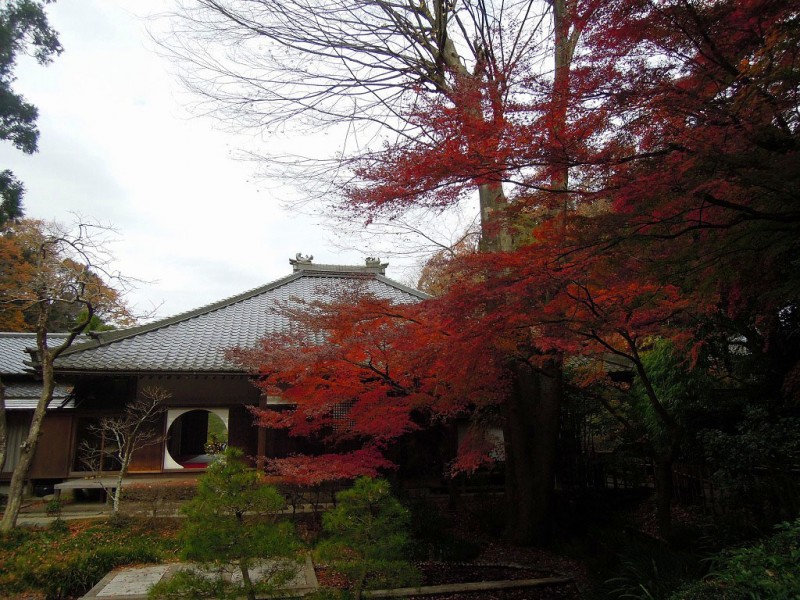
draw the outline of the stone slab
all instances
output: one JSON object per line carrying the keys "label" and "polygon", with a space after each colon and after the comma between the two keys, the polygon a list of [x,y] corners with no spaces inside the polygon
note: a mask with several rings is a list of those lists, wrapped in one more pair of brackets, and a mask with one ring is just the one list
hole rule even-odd
{"label": "stone slab", "polygon": [[151,586],[159,582],[166,573],[170,565],[156,565],[158,566],[142,567],[118,572],[114,578],[110,580],[106,586],[97,593],[97,597],[120,597],[140,595],[144,589],[145,594]]}
{"label": "stone slab", "polygon": [[[163,579],[172,577],[178,570],[195,569],[199,570],[198,566],[190,563],[172,563],[174,564],[127,568],[112,571],[108,574],[82,598],[88,599],[117,600],[145,600],[149,588]],[[298,596],[317,589],[318,584],[311,559],[307,556],[299,566],[294,578],[283,587]],[[257,581],[272,570],[268,560],[262,564],[254,566],[251,570],[252,581]],[[236,569],[226,569],[223,576],[233,581],[241,581],[241,575]]]}

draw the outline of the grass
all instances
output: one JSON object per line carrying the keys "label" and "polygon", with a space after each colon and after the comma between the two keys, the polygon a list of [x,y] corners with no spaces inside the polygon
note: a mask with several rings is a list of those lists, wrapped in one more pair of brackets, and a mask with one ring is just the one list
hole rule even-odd
{"label": "grass", "polygon": [[112,521],[55,521],[56,525],[45,528],[19,528],[8,534],[0,537],[0,597],[10,597],[21,594],[31,594],[55,600],[84,594],[112,569],[125,565],[163,562],[176,558],[179,544],[175,534],[179,528],[172,519],[157,519],[122,518]]}

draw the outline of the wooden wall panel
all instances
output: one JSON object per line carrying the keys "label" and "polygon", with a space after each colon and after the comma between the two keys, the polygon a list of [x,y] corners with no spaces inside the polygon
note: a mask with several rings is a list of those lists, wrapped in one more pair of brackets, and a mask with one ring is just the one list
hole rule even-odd
{"label": "wooden wall panel", "polygon": [[253,424],[253,415],[243,406],[230,407],[229,420],[229,445],[242,449],[246,455],[253,456],[257,455],[257,435],[258,429]]}
{"label": "wooden wall panel", "polygon": [[[134,455],[129,468],[129,473],[142,472],[159,472],[162,470],[163,460],[164,442],[160,439],[159,441],[139,449]],[[162,417],[158,422],[151,425],[151,428],[159,435],[163,435],[164,425],[164,418]]]}
{"label": "wooden wall panel", "polygon": [[166,404],[171,407],[222,407],[235,404],[257,404],[261,393],[251,382],[249,378],[242,376],[196,376],[175,376],[141,376],[138,381],[138,391],[140,395],[146,387],[159,387],[171,395]]}
{"label": "wooden wall panel", "polygon": [[70,452],[72,440],[73,415],[69,413],[48,413],[42,423],[42,434],[39,439],[29,475],[30,479],[62,478],[68,476],[71,461]]}

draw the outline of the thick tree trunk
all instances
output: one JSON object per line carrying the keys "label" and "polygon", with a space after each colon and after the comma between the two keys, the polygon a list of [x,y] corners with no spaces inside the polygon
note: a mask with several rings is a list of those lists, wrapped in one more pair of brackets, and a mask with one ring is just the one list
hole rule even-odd
{"label": "thick tree trunk", "polygon": [[659,530],[662,537],[669,539],[672,531],[671,512],[671,507],[673,495],[673,458],[665,456],[657,456],[654,461],[654,477],[656,496],[656,513]]}
{"label": "thick tree trunk", "polygon": [[[518,543],[546,542],[551,533],[551,504],[555,481],[555,465],[560,423],[560,413],[563,396],[561,358],[553,356],[536,370],[521,362],[515,369],[513,397],[509,399],[506,414],[506,488],[508,507],[507,537]],[[578,32],[570,30],[571,17],[565,0],[554,0],[554,77],[552,97],[550,142],[551,150],[551,191],[563,194],[562,218],[565,235],[566,231],[569,191],[569,168],[562,137],[567,121],[570,69]],[[497,242],[495,249],[511,249],[510,237],[505,226],[498,235],[505,237]],[[489,216],[496,207],[490,204],[488,213],[484,213],[483,193],[481,199],[482,216]]]}
{"label": "thick tree trunk", "polygon": [[533,454],[531,441],[533,437],[533,419],[531,407],[531,400],[535,393],[534,378],[527,371],[527,366],[520,366],[516,375],[513,388],[503,405],[505,461],[506,538],[510,541],[521,544],[531,543],[533,538],[533,494],[534,479],[532,470]]}
{"label": "thick tree trunk", "polygon": [[539,393],[534,411],[534,424],[533,447],[534,455],[533,470],[535,479],[534,494],[534,541],[547,542],[552,532],[552,499],[555,483],[555,467],[560,425],[561,408],[563,399],[562,374],[560,357],[547,360],[538,373]]}
{"label": "thick tree trunk", "polygon": [[481,252],[507,252],[513,249],[513,241],[506,223],[502,214],[502,209],[506,208],[507,200],[500,182],[486,183],[479,186],[479,198],[481,217]]}
{"label": "thick tree trunk", "polygon": [[54,379],[52,358],[46,351],[42,357],[42,391],[31,421],[29,433],[22,445],[19,460],[14,470],[10,484],[7,505],[0,526],[0,531],[5,532],[9,531],[15,527],[22,502],[25,482],[27,478],[41,432],[41,425],[46,413],[46,409],[52,399],[54,387]]}
{"label": "thick tree trunk", "polygon": [[504,406],[504,432],[506,456],[506,468],[507,538],[514,543],[523,544],[546,542],[550,534],[551,518],[551,502],[554,485],[556,448],[558,438],[562,390],[560,371],[556,361],[549,361],[543,368],[537,371],[523,362],[515,366],[513,375],[514,381],[513,391]]}

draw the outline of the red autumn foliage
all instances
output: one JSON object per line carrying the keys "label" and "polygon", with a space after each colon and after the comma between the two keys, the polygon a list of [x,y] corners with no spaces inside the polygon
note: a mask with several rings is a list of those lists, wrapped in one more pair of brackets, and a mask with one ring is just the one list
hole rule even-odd
{"label": "red autumn foliage", "polygon": [[395,466],[385,459],[379,452],[372,448],[364,448],[353,452],[338,454],[325,454],[313,457],[297,455],[279,459],[270,459],[267,464],[267,471],[280,477],[284,483],[306,486],[316,486],[324,483],[355,479],[361,476],[377,477],[380,470],[391,469]]}
{"label": "red autumn foliage", "polygon": [[350,293],[334,302],[309,306],[303,311],[293,310],[299,331],[315,333],[274,336],[263,341],[259,349],[235,349],[229,356],[258,373],[257,384],[268,395],[280,395],[285,402],[295,406],[289,411],[256,410],[259,425],[287,429],[295,436],[317,436],[332,445],[362,443],[367,448],[361,452],[345,452],[342,456],[327,455],[307,461],[297,456],[273,463],[284,474],[286,467],[313,471],[311,463],[315,461],[324,468],[335,463],[352,473],[391,466],[379,452],[403,436],[428,425],[434,420],[449,419],[473,409],[490,406],[502,397],[503,385],[489,349],[482,347],[483,340],[473,338],[463,319],[440,314],[437,302],[401,305],[366,295],[356,301]]}
{"label": "red autumn foliage", "polygon": [[[360,442],[377,451],[433,421],[471,414],[482,425],[497,419],[512,384],[512,364],[525,364],[537,369],[557,355],[582,355],[601,360],[608,352],[626,357],[646,382],[639,355],[653,337],[669,337],[695,353],[702,345],[695,327],[712,314],[749,314],[760,331],[773,326],[781,309],[798,298],[797,243],[800,219],[796,201],[800,173],[799,26],[794,3],[783,0],[731,0],[691,2],[635,0],[573,3],[563,24],[576,44],[573,59],[555,87],[552,73],[538,73],[534,65],[515,64],[509,73],[460,78],[448,97],[421,97],[406,117],[426,132],[425,139],[409,138],[363,158],[347,198],[348,206],[369,216],[414,206],[443,207],[459,201],[479,184],[504,182],[511,202],[502,219],[515,230],[513,251],[469,255],[453,260],[446,278],[456,283],[440,298],[400,308],[367,296],[311,307],[296,318],[311,335],[274,337],[252,353],[238,352],[239,359],[259,374],[262,388],[298,406],[292,414],[262,417],[267,425],[289,427],[295,435],[320,435],[332,442]],[[460,468],[474,469],[488,453],[482,435],[461,449]],[[651,388],[649,400],[675,445],[680,437],[677,424]],[[667,466],[677,452],[674,444],[658,458]],[[567,189],[559,188],[564,169],[569,173]]]}

